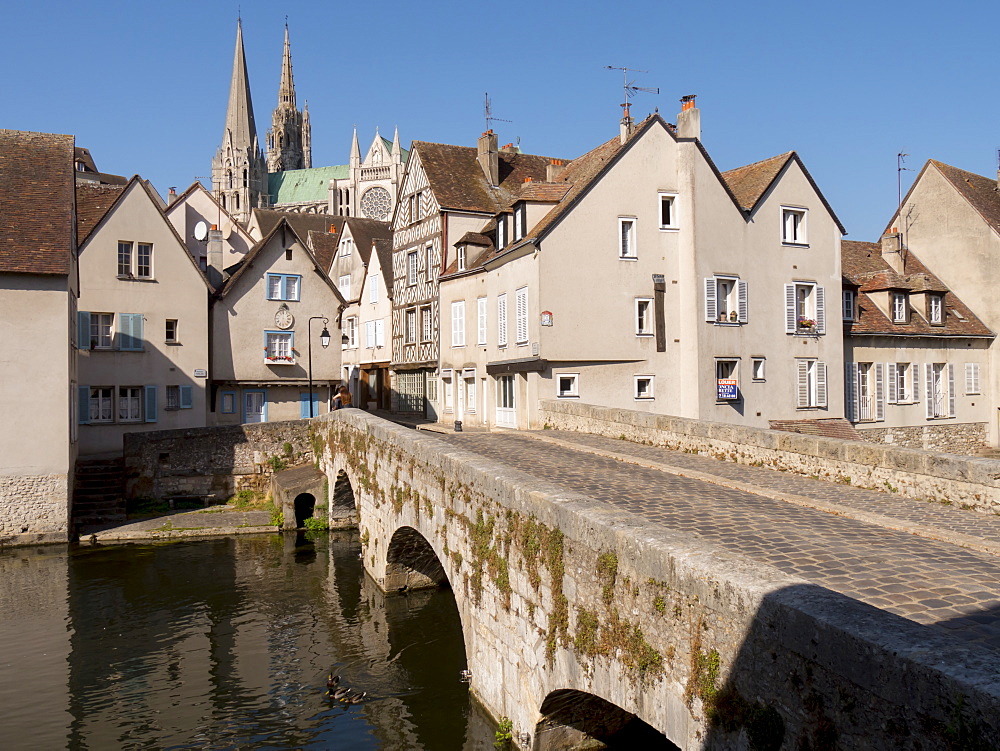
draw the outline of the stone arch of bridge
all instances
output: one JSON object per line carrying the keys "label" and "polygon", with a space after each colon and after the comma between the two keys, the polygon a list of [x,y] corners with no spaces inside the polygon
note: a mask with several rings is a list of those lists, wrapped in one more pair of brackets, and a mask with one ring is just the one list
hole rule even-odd
{"label": "stone arch of bridge", "polygon": [[361,511],[361,498],[357,491],[359,485],[357,476],[353,468],[341,457],[336,457],[326,468],[328,487],[328,505],[327,512],[331,525],[339,527],[357,526]]}
{"label": "stone arch of bridge", "polygon": [[401,526],[393,534],[387,548],[384,588],[389,592],[431,588],[450,588],[450,582],[440,559],[431,544],[421,532],[410,526]]}
{"label": "stone arch of bridge", "polygon": [[574,689],[559,689],[548,694],[543,702],[539,713],[541,717],[535,727],[533,751],[553,751],[557,749],[590,747],[595,743],[605,744],[593,747],[608,748],[640,748],[650,751],[680,751],[678,747],[662,733],[635,715],[597,695]]}

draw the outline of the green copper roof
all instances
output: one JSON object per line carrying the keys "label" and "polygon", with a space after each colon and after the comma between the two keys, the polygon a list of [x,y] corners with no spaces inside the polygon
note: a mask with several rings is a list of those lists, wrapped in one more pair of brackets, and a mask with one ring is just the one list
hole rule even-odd
{"label": "green copper roof", "polygon": [[[393,145],[392,141],[382,136],[380,136],[386,148],[391,155]],[[403,164],[407,163],[409,155],[409,150],[401,147],[401,160]]]}
{"label": "green copper roof", "polygon": [[311,201],[327,201],[329,196],[329,180],[334,179],[341,179],[349,177],[349,165],[336,165],[332,166],[307,169],[293,170],[268,174],[268,191],[273,205],[296,203]]}

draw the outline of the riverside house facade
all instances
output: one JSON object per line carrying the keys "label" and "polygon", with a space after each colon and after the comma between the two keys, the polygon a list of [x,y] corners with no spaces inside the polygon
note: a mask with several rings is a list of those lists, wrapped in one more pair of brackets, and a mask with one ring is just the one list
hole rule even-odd
{"label": "riverside house facade", "polygon": [[[211,423],[220,425],[300,419],[328,412],[339,379],[341,362],[339,314],[344,303],[327,274],[306,243],[288,220],[282,216],[239,264],[215,296],[211,307],[212,363]],[[320,339],[325,327],[333,344],[323,348]],[[312,392],[309,388],[309,356],[312,360]]]}
{"label": "riverside house facade", "polygon": [[513,428],[537,428],[539,399],[566,399],[713,421],[768,427],[770,420],[811,420],[842,416],[842,339],[838,325],[828,326],[827,289],[835,299],[840,289],[840,224],[795,152],[720,174],[700,141],[700,113],[688,99],[675,128],[655,114],[636,126],[626,113],[619,135],[566,165],[551,164],[539,182],[521,182],[510,213],[498,212],[457,242],[455,256],[441,280],[441,368],[444,420]]}
{"label": "riverside house facade", "polygon": [[147,182],[135,176],[125,186],[79,185],[77,189],[80,283],[77,341],[79,357],[79,416],[80,456],[121,453],[124,433],[205,426],[209,360],[208,345],[208,282],[180,236],[166,217],[157,196]]}
{"label": "riverside house facade", "polygon": [[0,401],[10,427],[0,434],[0,544],[67,541],[74,469],[77,455],[77,360],[74,348],[78,287],[74,186],[74,137],[0,129],[0,250],[0,341],[21,346],[5,346],[0,357]]}

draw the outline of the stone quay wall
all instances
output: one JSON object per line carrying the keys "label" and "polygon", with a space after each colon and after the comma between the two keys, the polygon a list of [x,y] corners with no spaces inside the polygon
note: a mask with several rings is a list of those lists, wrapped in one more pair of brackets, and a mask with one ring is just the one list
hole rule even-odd
{"label": "stone quay wall", "polygon": [[126,478],[126,495],[127,499],[150,498],[164,499],[181,498],[198,498],[215,502],[225,501],[240,490],[250,489],[263,494],[267,492],[272,474],[287,467],[312,462],[314,458],[310,437],[310,420],[291,421],[136,433],[124,435],[124,462]]}
{"label": "stone quay wall", "polygon": [[316,437],[321,467],[331,482],[343,472],[349,477],[358,506],[364,566],[387,591],[443,575],[452,586],[463,625],[472,690],[494,717],[510,717],[518,748],[545,748],[543,704],[555,692],[573,690],[599,697],[645,720],[684,749],[807,748],[839,747],[922,751],[951,748],[950,728],[959,727],[984,748],[1000,746],[1000,659],[929,629],[732,554],[685,534],[650,525],[643,519],[421,433],[408,430],[354,409],[317,418]]}
{"label": "stone quay wall", "polygon": [[755,466],[764,466],[864,488],[886,491],[986,512],[1000,513],[1000,460],[943,454],[932,451],[778,431],[564,401],[545,400],[540,403],[540,418],[546,427],[591,433],[684,451]]}
{"label": "stone quay wall", "polygon": [[855,425],[857,431],[865,441],[899,447],[969,455],[987,446],[987,423],[952,423],[902,427],[860,428]]}
{"label": "stone quay wall", "polygon": [[67,542],[69,526],[69,478],[64,473],[37,476],[9,475],[0,477],[0,545],[28,545],[38,543]]}

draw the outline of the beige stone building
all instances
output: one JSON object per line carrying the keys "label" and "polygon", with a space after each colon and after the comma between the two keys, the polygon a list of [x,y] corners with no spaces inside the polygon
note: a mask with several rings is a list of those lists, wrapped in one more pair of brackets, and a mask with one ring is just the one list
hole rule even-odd
{"label": "beige stone building", "polygon": [[78,185],[77,190],[80,291],[78,320],[80,456],[122,453],[123,434],[139,431],[205,426],[209,360],[208,345],[208,283],[185,244],[164,213],[151,186],[136,176],[125,186]]}
{"label": "beige stone building", "polygon": [[[240,263],[229,269],[231,275],[215,296],[211,309],[212,343],[212,393],[210,421],[214,424],[234,424],[299,419],[328,411],[339,379],[341,363],[339,316],[343,303],[333,283],[289,218],[281,216]],[[325,328],[331,336],[327,347],[323,347],[320,337]],[[309,390],[310,374],[313,388]]]}
{"label": "beige stone building", "polygon": [[539,399],[576,399],[596,404],[767,427],[772,420],[811,420],[843,416],[842,338],[835,318],[828,326],[827,289],[835,300],[840,291],[840,224],[795,152],[720,174],[700,141],[700,113],[689,102],[673,127],[654,114],[636,127],[626,114],[619,135],[567,164],[549,163],[540,179],[520,180],[508,212],[496,212],[465,232],[448,233],[455,252],[440,283],[442,419],[500,427],[539,428],[536,409]]}
{"label": "beige stone building", "polygon": [[995,334],[909,250],[902,249],[899,234],[889,232],[877,243],[843,242],[844,285],[841,302],[845,337],[845,415],[866,440],[923,449],[969,453],[985,445],[990,399],[985,389],[989,371],[988,356]]}
{"label": "beige stone building", "polygon": [[[209,191],[196,181],[178,196],[171,188],[165,213],[202,271],[207,273],[209,265],[209,254],[214,242],[219,244],[217,250],[221,257],[215,263],[221,268],[226,268],[236,263],[246,255],[256,240],[221,205]],[[211,234],[213,227],[217,229],[218,235]]]}
{"label": "beige stone building", "polygon": [[0,249],[0,341],[5,342],[0,355],[0,401],[9,425],[0,435],[0,544],[68,540],[74,465],[77,457],[77,365],[73,346],[78,288],[74,187],[74,137],[0,129]]}
{"label": "beige stone building", "polygon": [[477,232],[496,215],[507,212],[525,180],[544,180],[549,158],[519,153],[511,144],[499,149],[496,135],[490,131],[482,135],[476,148],[414,141],[393,219],[392,410],[435,418],[444,414],[443,391],[438,388],[439,342],[439,312],[438,278],[454,242],[469,232]]}
{"label": "beige stone building", "polygon": [[[387,222],[357,218],[345,218],[340,237],[310,232],[310,243],[319,259],[329,258],[329,275],[346,303],[341,319],[343,333],[342,356],[342,379],[348,386],[354,398],[354,405],[363,409],[389,409],[391,404],[389,363],[391,359],[389,341],[391,318],[392,266],[391,227]],[[328,245],[321,257],[320,250],[324,242]]]}

